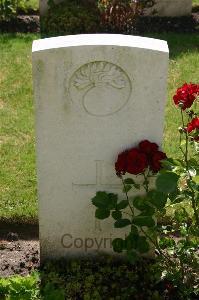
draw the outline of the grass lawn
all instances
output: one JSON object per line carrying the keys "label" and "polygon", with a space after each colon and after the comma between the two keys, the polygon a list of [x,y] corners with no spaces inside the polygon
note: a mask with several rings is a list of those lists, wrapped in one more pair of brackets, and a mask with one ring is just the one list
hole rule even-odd
{"label": "grass lawn", "polygon": [[39,8],[39,0],[28,0],[24,1],[24,4],[23,4],[25,7],[27,9],[32,8],[30,9],[38,10]]}
{"label": "grass lawn", "polygon": [[[0,219],[5,218],[33,222],[37,221],[37,207],[36,184],[34,136],[33,103],[31,68],[31,45],[33,40],[39,38],[39,35],[32,34],[22,35],[23,34],[11,35],[6,34],[0,36],[0,120],[0,162],[1,166],[0,171]],[[199,43],[199,36],[195,34],[158,34],[150,36],[153,37],[167,40],[170,48],[170,62],[168,86],[168,102],[166,110],[164,142],[164,149],[168,155],[179,156],[179,152],[177,146],[178,140],[177,129],[179,122],[179,112],[173,105],[172,100],[172,96],[176,88],[185,82],[197,82],[198,78],[199,62],[199,56],[197,47]]]}
{"label": "grass lawn", "polygon": [[19,36],[3,35],[0,38],[0,58],[0,117],[1,121],[0,128],[0,159],[1,163],[0,176],[0,216],[9,218],[21,216],[24,219],[28,218],[33,219],[37,216],[36,193],[35,159],[34,148],[33,100],[32,91],[31,64],[31,46],[32,40],[39,37],[35,35],[23,35]]}
{"label": "grass lawn", "polygon": [[194,6],[198,6],[199,4],[199,0],[192,0],[192,5]]}

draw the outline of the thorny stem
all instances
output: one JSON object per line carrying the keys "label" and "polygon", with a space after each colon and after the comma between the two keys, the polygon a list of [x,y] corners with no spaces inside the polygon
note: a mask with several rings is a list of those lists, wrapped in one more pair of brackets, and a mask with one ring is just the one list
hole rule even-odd
{"label": "thorny stem", "polygon": [[149,190],[149,186],[148,175],[147,177],[145,173],[143,173],[144,179],[144,183],[143,184],[146,192],[147,194]]}
{"label": "thorny stem", "polygon": [[[185,153],[184,152],[185,157],[186,168],[188,171],[188,135],[186,130],[186,138]],[[182,120],[183,128],[185,128],[185,124],[183,114],[182,107],[181,109],[181,116]]]}
{"label": "thorny stem", "polygon": [[180,133],[180,143],[179,141],[180,146],[181,147],[179,147],[185,159],[186,159],[185,153],[184,152],[181,146],[182,138],[182,133]]}

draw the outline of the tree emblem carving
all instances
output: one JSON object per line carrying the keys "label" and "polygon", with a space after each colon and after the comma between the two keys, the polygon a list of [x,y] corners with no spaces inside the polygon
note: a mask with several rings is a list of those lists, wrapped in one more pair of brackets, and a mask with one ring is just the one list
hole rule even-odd
{"label": "tree emblem carving", "polygon": [[98,86],[104,84],[104,85],[108,84],[115,88],[116,88],[120,89],[125,87],[125,80],[124,75],[121,70],[116,66],[107,62],[92,62],[94,63],[87,64],[80,68],[76,73],[76,75],[74,79],[74,85],[79,89],[84,89]]}
{"label": "tree emblem carving", "polygon": [[96,61],[84,65],[77,70],[72,77],[72,85],[76,90],[77,92],[81,93],[83,102],[83,107],[89,114],[97,116],[105,116],[110,115],[120,110],[125,105],[128,100],[130,95],[131,85],[128,77],[124,71],[118,66],[114,64],[108,62],[102,61]]}

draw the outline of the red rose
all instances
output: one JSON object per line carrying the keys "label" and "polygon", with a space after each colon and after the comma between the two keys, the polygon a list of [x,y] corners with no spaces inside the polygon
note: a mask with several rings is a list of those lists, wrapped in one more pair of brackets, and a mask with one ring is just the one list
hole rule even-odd
{"label": "red rose", "polygon": [[150,156],[155,152],[158,150],[158,145],[155,143],[151,143],[150,141],[146,140],[142,141],[139,144],[139,149],[148,156]]}
{"label": "red rose", "polygon": [[155,173],[159,171],[161,168],[161,160],[165,159],[166,158],[166,154],[160,151],[158,151],[158,145],[147,140],[143,141],[139,143],[139,148],[133,148],[125,151],[119,154],[117,160],[115,164],[115,168],[117,176],[121,177],[123,175],[127,172],[131,174],[136,175],[143,173],[149,166],[151,170],[151,171]]}
{"label": "red rose", "polygon": [[199,86],[198,84],[194,84],[190,83],[190,84],[185,83],[182,87],[178,88],[175,95],[173,97],[174,102],[178,107],[181,102],[182,104],[182,109],[184,110],[191,107],[193,103],[199,94]]}
{"label": "red rose", "polygon": [[199,117],[194,117],[196,118],[192,119],[192,121],[188,123],[187,128],[187,130],[189,133],[196,129],[199,129]]}
{"label": "red rose", "polygon": [[146,169],[148,165],[146,155],[139,150],[135,148],[131,148],[133,149],[129,150],[127,157],[127,172],[131,174],[136,175],[142,173]]}
{"label": "red rose", "polygon": [[198,142],[199,140],[199,117],[194,117],[196,118],[192,119],[192,121],[188,123],[187,128],[187,132],[190,133],[195,130],[196,130],[196,133],[194,135],[194,140]]}
{"label": "red rose", "polygon": [[127,156],[128,152],[127,150],[119,154],[116,162],[115,163],[115,167],[116,173],[120,178],[120,176],[125,174],[127,170]]}
{"label": "red rose", "polygon": [[161,161],[164,159],[166,159],[166,154],[160,151],[158,151],[154,153],[151,159],[150,164],[150,169],[155,173],[156,173],[162,168]]}

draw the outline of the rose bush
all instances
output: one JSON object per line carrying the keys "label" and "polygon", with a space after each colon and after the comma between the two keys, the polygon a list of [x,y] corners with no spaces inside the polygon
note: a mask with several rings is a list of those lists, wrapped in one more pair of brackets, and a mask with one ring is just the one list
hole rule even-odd
{"label": "rose bush", "polygon": [[[194,299],[195,295],[199,295],[199,278],[198,273],[199,267],[198,254],[199,228],[199,166],[198,162],[199,142],[199,117],[198,110],[199,84],[185,83],[182,87],[178,88],[173,98],[175,104],[180,110],[182,124],[179,128],[180,142],[179,148],[182,154],[182,158],[173,159],[167,157],[165,153],[161,151],[156,143],[146,140],[141,141],[136,147],[130,148],[119,154],[115,163],[115,167],[116,175],[121,179],[125,199],[119,199],[118,194],[108,193],[104,191],[97,192],[95,197],[92,198],[92,202],[96,209],[95,217],[101,220],[111,217],[114,219],[114,228],[121,228],[126,227],[128,234],[123,238],[117,238],[113,240],[112,244],[114,251],[126,253],[130,262],[134,263],[139,259],[143,259],[140,254],[147,253],[153,245],[156,251],[158,268],[162,273],[162,279],[166,280],[171,291],[178,289],[178,295],[176,299]],[[156,224],[154,217],[160,214],[164,215],[170,205],[174,211],[175,217],[173,223],[166,226]],[[183,204],[190,205],[193,213],[190,218]],[[150,179],[155,177],[155,188],[150,185]],[[142,189],[141,193],[130,192],[134,190],[138,191]],[[178,234],[178,239],[174,238],[176,231]],[[139,177],[139,182],[135,179]],[[129,173],[131,177],[127,176]]]}
{"label": "rose bush", "polygon": [[154,0],[98,0],[98,5],[100,9],[101,13],[101,26],[106,32],[119,33],[126,33],[131,34],[140,16],[143,15],[145,8],[150,8],[154,6],[155,2]]}

